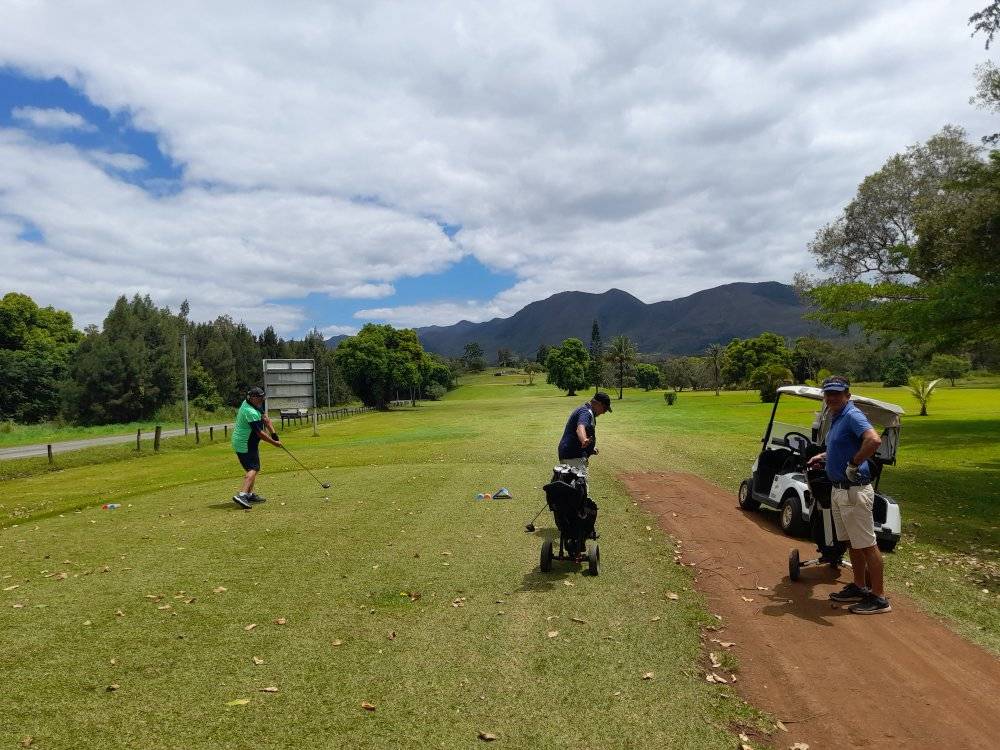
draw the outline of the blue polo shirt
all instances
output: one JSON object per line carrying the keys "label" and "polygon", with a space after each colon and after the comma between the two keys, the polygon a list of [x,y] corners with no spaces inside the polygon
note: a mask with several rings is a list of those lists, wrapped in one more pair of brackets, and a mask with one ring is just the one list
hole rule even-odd
{"label": "blue polo shirt", "polygon": [[[846,472],[847,465],[858,451],[863,441],[861,436],[872,426],[862,411],[849,401],[833,419],[826,440],[826,473],[830,480],[836,482],[848,482]],[[871,480],[871,469],[867,460],[860,465],[860,484],[868,484]]]}
{"label": "blue polo shirt", "polygon": [[[581,458],[592,453],[596,443],[595,429],[596,425],[596,418],[588,402],[573,411],[569,417],[565,426],[563,434],[558,446],[558,456],[559,460]],[[586,428],[586,433],[592,441],[585,452],[576,433],[577,426],[582,424]]]}

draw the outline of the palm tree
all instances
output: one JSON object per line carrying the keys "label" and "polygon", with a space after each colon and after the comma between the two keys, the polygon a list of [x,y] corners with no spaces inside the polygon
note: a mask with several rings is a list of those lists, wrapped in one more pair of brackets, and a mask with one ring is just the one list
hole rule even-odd
{"label": "palm tree", "polygon": [[614,364],[616,368],[617,382],[619,390],[619,400],[623,399],[623,390],[625,377],[636,359],[636,348],[626,335],[618,335],[613,338],[605,356],[607,361]]}
{"label": "palm tree", "polygon": [[919,402],[921,407],[920,416],[927,416],[927,403],[930,399],[936,386],[940,382],[940,378],[928,382],[923,377],[911,376],[908,382],[908,389]]}

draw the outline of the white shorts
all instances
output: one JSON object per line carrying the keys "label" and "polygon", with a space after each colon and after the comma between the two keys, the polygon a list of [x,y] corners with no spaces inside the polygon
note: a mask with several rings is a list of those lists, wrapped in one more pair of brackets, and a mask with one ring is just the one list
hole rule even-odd
{"label": "white shorts", "polygon": [[876,545],[873,514],[874,490],[872,484],[862,486],[853,486],[847,489],[833,487],[831,491],[831,510],[836,528],[837,540],[848,541],[853,549],[863,549]]}

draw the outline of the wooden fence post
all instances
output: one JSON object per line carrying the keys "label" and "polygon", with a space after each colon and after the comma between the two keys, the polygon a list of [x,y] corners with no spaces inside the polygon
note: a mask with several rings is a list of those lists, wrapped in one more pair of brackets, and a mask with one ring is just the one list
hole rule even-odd
{"label": "wooden fence post", "polygon": [[51,464],[53,463],[53,456],[52,445],[48,443],[47,447],[47,451],[48,463]]}
{"label": "wooden fence post", "polygon": [[160,448],[161,434],[162,429],[160,425],[155,426],[154,441],[154,451],[158,452]]}
{"label": "wooden fence post", "polygon": [[224,425],[224,436],[227,441],[228,439],[228,425]]}
{"label": "wooden fence post", "polygon": [[141,450],[141,428],[138,428],[136,436],[136,448],[137,452]]}
{"label": "wooden fence post", "polygon": [[214,442],[214,426],[210,426],[210,442]]}
{"label": "wooden fence post", "polygon": [[194,423],[195,431],[196,444],[200,444],[200,439],[199,426],[197,421]]}

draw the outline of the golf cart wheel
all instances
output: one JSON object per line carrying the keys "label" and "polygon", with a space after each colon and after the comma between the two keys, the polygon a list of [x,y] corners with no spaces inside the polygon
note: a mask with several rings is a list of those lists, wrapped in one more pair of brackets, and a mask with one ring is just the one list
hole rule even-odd
{"label": "golf cart wheel", "polygon": [[788,566],[790,581],[798,581],[800,576],[800,567],[801,569],[799,553],[798,549],[794,549],[789,553]]}
{"label": "golf cart wheel", "polygon": [[779,522],[782,529],[788,536],[800,536],[804,534],[806,530],[806,526],[802,516],[802,507],[800,499],[797,493],[790,491],[783,498],[779,515]]}
{"label": "golf cart wheel", "polygon": [[599,575],[600,555],[599,545],[594,544],[587,549],[588,571],[589,575],[594,576]]}
{"label": "golf cart wheel", "polygon": [[542,544],[540,558],[540,568],[541,572],[550,572],[552,568],[553,552],[553,545],[552,540],[545,540]]}
{"label": "golf cart wheel", "polygon": [[884,553],[891,553],[895,548],[899,540],[887,539],[877,539],[877,545],[880,551]]}
{"label": "golf cart wheel", "polygon": [[738,491],[738,502],[740,507],[745,510],[751,511],[759,509],[759,503],[752,498],[751,486],[749,479],[742,482]]}

